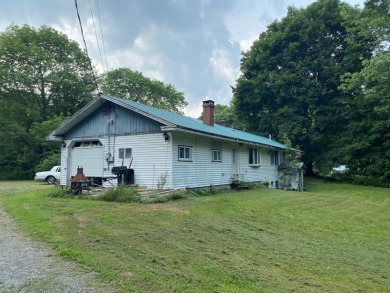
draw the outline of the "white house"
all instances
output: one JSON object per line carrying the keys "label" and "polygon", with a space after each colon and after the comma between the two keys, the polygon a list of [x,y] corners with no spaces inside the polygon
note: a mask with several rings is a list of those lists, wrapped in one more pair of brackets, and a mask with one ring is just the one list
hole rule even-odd
{"label": "white house", "polygon": [[49,139],[62,141],[61,154],[61,185],[69,185],[72,178],[76,175],[78,166],[82,166],[85,175],[106,187],[117,185],[116,176],[112,173],[113,167],[132,168],[133,175],[128,172],[125,176],[133,176],[134,184],[151,188],[177,189],[187,187],[215,186],[229,184],[236,178],[251,182],[268,181],[271,187],[278,187],[278,166],[286,146],[271,139],[214,124],[214,101],[203,101],[203,121],[198,120],[141,104],[128,100],[103,94],[99,95],[50,134]]}

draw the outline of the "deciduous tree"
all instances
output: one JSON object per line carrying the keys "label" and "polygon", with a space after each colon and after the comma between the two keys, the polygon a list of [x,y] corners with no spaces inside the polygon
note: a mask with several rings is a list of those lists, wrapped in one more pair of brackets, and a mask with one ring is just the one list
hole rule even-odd
{"label": "deciduous tree", "polygon": [[[248,124],[251,129],[263,135],[271,134],[277,139],[281,139],[281,134],[285,132],[294,145],[300,145],[304,153],[303,158],[310,174],[314,162],[329,150],[329,140],[340,132],[346,123],[345,110],[345,94],[339,89],[342,75],[347,72],[355,73],[361,70],[363,60],[371,56],[374,41],[370,35],[360,35],[358,27],[355,31],[347,30],[351,25],[343,15],[346,10],[358,15],[361,11],[337,0],[320,0],[303,9],[289,8],[287,16],[279,21],[274,21],[259,37],[248,52],[243,55],[241,62],[242,74],[233,89],[234,99],[237,115]],[[349,40],[360,40],[357,44]]]}
{"label": "deciduous tree", "polygon": [[[80,48],[77,43],[71,40],[65,35],[51,28],[44,26],[37,29],[26,25],[20,26],[12,25],[0,34],[0,118],[1,122],[0,131],[0,179],[9,178],[31,178],[36,164],[54,149],[58,152],[60,148],[44,142],[44,137],[57,126],[58,117],[71,114],[87,103],[93,96],[95,86],[89,58]],[[44,128],[39,137],[34,132],[39,123]]]}
{"label": "deciduous tree", "polygon": [[163,82],[146,77],[140,72],[130,70],[129,68],[120,68],[108,72],[102,76],[100,80],[102,85],[102,89],[104,93],[132,100],[144,104],[166,110],[173,112],[182,113],[182,109],[187,105],[183,93],[176,90],[172,84],[164,84]]}

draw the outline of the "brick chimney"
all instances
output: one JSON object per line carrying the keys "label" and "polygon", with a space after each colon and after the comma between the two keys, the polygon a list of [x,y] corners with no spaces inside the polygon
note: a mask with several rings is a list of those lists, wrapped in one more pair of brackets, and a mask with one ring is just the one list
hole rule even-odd
{"label": "brick chimney", "polygon": [[203,123],[208,124],[206,125],[214,126],[214,101],[210,100],[205,100],[207,101],[203,101]]}

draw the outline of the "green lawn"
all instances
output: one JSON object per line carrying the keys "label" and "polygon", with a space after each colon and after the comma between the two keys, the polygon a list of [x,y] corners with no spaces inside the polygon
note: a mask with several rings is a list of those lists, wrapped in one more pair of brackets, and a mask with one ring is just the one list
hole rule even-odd
{"label": "green lawn", "polygon": [[103,278],[111,280],[120,292],[364,292],[390,292],[390,189],[356,186],[346,184],[324,183],[320,180],[308,179],[303,193],[266,189],[225,193],[211,196],[193,197],[161,204],[123,204],[97,201],[48,198],[43,196],[45,189],[56,188],[30,182],[24,183],[0,182],[0,201],[11,215],[15,217],[24,230],[56,247],[61,255],[74,259],[99,272]]}

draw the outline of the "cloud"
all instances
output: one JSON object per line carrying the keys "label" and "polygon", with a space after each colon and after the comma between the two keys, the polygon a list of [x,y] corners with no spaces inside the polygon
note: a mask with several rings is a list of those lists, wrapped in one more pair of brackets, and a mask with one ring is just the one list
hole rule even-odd
{"label": "cloud", "polygon": [[[201,100],[212,99],[217,103],[228,104],[232,96],[230,86],[235,84],[240,68],[241,51],[247,51],[263,30],[275,19],[280,19],[286,14],[288,6],[304,7],[315,0],[161,0],[131,0],[99,1],[99,13],[95,1],[80,1],[78,5],[89,53],[99,71],[103,73],[105,60],[101,60],[90,9],[92,9],[102,54],[104,55],[103,41],[100,34],[99,14],[104,35],[105,48],[110,69],[125,67],[142,72],[146,76],[171,84],[180,91],[184,92],[189,105],[185,112],[197,118],[202,110]],[[13,1],[0,0],[2,9],[0,11],[0,29],[4,29],[13,22],[18,25],[27,24],[36,27],[43,25],[51,26],[64,33],[77,42],[84,48],[74,2],[67,0],[35,0]],[[365,0],[346,0],[350,3],[361,3]]]}
{"label": "cloud", "polygon": [[238,73],[232,61],[229,51],[226,50],[222,48],[216,48],[212,50],[212,55],[210,58],[210,64],[213,70],[214,76],[221,79],[225,81],[233,84]]}

